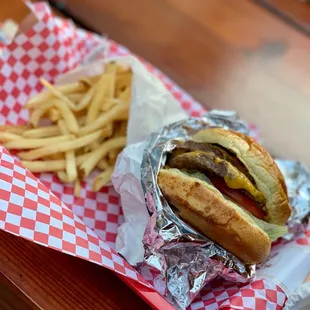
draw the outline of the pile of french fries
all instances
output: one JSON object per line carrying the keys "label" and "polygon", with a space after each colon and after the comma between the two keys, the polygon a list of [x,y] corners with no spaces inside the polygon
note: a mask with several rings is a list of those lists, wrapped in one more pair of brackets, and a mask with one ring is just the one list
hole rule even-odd
{"label": "pile of french fries", "polygon": [[74,183],[74,189],[75,195],[79,196],[81,188],[81,180],[85,179],[96,168],[102,171],[93,180],[92,186],[94,191],[98,191],[109,182],[118,155],[126,144],[126,133],[131,93],[132,72],[130,68],[126,68],[113,61],[106,65],[105,72],[98,76],[81,78],[77,83],[55,86],[41,78],[41,83],[45,86],[45,90],[29,100],[25,106],[29,111],[29,124],[22,126],[15,126],[5,125],[0,127],[0,141],[8,150],[19,150],[18,156],[24,167],[35,173],[44,172],[54,172],[63,183]]}

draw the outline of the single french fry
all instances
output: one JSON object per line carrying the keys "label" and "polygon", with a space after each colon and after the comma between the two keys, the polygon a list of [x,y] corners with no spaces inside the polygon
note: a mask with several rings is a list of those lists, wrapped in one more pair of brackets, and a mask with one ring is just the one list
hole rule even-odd
{"label": "single french fry", "polygon": [[58,153],[62,153],[67,151],[70,150],[74,150],[87,145],[95,141],[101,136],[103,131],[99,130],[97,131],[79,138],[74,139],[72,140],[59,143],[28,151],[24,152],[21,152],[17,155],[23,160],[33,160],[54,154]]}
{"label": "single french fry", "polygon": [[109,166],[109,164],[107,160],[106,159],[102,159],[97,163],[96,167],[101,170],[104,170],[108,168]]}
{"label": "single french fry", "polygon": [[79,126],[76,118],[73,112],[71,111],[69,107],[60,100],[55,100],[54,102],[53,100],[53,105],[57,108],[62,116],[63,120],[64,119],[66,126],[70,132],[76,134],[79,130]]}
{"label": "single french fry", "polygon": [[[46,80],[42,78],[41,77],[40,81],[53,95],[60,99],[65,103],[73,110],[75,109],[75,104],[64,95],[61,91],[51,84]],[[69,85],[64,85],[63,87],[69,88]],[[82,83],[78,83],[79,86]],[[70,90],[72,93],[72,88]]]}
{"label": "single french fry", "polygon": [[29,120],[30,124],[34,127],[38,127],[39,123],[41,119],[46,113],[50,114],[53,107],[53,100],[49,100],[51,101],[47,102],[43,105],[37,109],[30,112],[30,116]]}
{"label": "single french fry", "polygon": [[57,126],[53,125],[52,126],[48,126],[39,128],[29,129],[23,132],[22,136],[25,138],[44,138],[52,136],[56,136],[60,134],[59,128]]}
{"label": "single french fry", "polygon": [[115,94],[115,90],[116,74],[116,68],[114,71],[113,69],[109,71],[106,72],[109,73],[110,78],[106,81],[105,94],[105,98],[110,98],[110,99],[114,98]]}
{"label": "single french fry", "polygon": [[109,166],[108,168],[97,176],[95,178],[93,182],[92,188],[94,191],[98,191],[104,186],[108,184],[111,178],[111,176],[114,170],[114,166]]}
{"label": "single french fry", "polygon": [[106,74],[107,72],[110,76],[110,79],[107,81],[106,82],[105,94],[105,98],[109,98],[111,99],[115,97],[116,78],[116,74],[118,70],[118,64],[114,62],[111,62],[106,65]]}
{"label": "single french fry", "polygon": [[93,97],[95,92],[95,88],[93,87],[94,88],[90,88],[83,96],[77,104],[75,108],[75,111],[80,111],[86,108],[90,103]]}
{"label": "single french fry", "polygon": [[34,173],[49,172],[55,172],[64,170],[65,168],[66,161],[64,160],[43,160],[41,161],[21,161],[22,164],[25,168]]}
{"label": "single french fry", "polygon": [[[77,177],[77,169],[76,164],[75,151],[73,150],[67,150],[69,151],[65,152],[66,164],[66,173],[68,181],[69,182],[73,182]],[[63,135],[67,135],[69,132],[63,119],[58,121],[58,126],[60,131]]]}
{"label": "single french fry", "polygon": [[91,155],[88,157],[86,161],[82,163],[79,167],[79,171],[81,176],[84,177],[88,176],[89,174],[94,168],[100,160],[102,158],[111,150],[115,148],[120,148],[125,146],[126,144],[126,137],[120,137],[116,138],[112,138],[103,142],[99,148],[91,152]]}
{"label": "single french fry", "polygon": [[118,105],[114,107],[109,111],[101,115],[93,122],[92,123],[81,128],[78,134],[80,136],[93,132],[103,127],[116,120],[128,120],[129,104],[124,104],[126,105]]}
{"label": "single french fry", "polygon": [[[33,161],[23,160],[21,161],[22,165],[30,171],[34,173],[49,172],[53,172],[62,171],[66,169],[66,160],[64,159],[57,159],[53,160],[41,160]],[[77,157],[76,160],[77,165],[80,165],[92,154],[90,153],[86,154],[84,154]]]}
{"label": "single french fry", "polygon": [[61,120],[61,115],[59,110],[55,108],[51,108],[48,112],[48,116],[52,122],[57,122],[60,118]]}
{"label": "single french fry", "polygon": [[86,124],[91,124],[98,116],[105,97],[109,87],[111,86],[111,80],[113,79],[113,75],[107,73],[103,73],[100,79],[95,86],[95,91],[92,100],[91,100],[87,114],[86,120]]}
{"label": "single french fry", "polygon": [[51,144],[55,144],[63,142],[72,140],[74,139],[74,135],[70,135],[59,136],[47,138],[29,139],[21,137],[18,139],[12,140],[5,143],[4,146],[8,149],[17,149],[15,150],[26,149],[39,148],[51,145]]}
{"label": "single french fry", "polygon": [[0,142],[3,143],[8,142],[14,140],[18,140],[22,138],[21,136],[13,133],[7,132],[0,132]]}
{"label": "single french fry", "polygon": [[[67,94],[82,92],[86,91],[88,87],[86,86],[88,85],[83,82],[75,82],[75,83],[59,85],[55,85],[54,88],[64,95],[69,95]],[[45,87],[47,86],[43,84]],[[48,89],[50,88],[48,87],[47,87]]]}
{"label": "single french fry", "polygon": [[23,132],[29,128],[27,125],[16,125],[18,126],[12,125],[0,125],[0,132],[6,132],[19,135],[23,134]]}
{"label": "single french fry", "polygon": [[74,186],[74,192],[75,196],[79,197],[81,192],[81,181],[78,177],[75,181]]}

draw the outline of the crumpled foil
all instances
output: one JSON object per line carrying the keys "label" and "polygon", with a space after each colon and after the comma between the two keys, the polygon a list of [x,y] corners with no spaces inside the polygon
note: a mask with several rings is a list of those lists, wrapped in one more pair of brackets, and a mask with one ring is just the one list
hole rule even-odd
{"label": "crumpled foil", "polygon": [[[170,206],[161,193],[156,181],[158,172],[165,164],[166,156],[174,147],[178,139],[189,139],[192,135],[201,130],[212,127],[220,127],[252,135],[247,124],[241,120],[235,112],[213,110],[201,118],[191,118],[174,123],[165,127],[158,133],[152,134],[148,140],[141,167],[141,181],[147,207],[151,215],[143,240],[145,251],[144,261],[139,268],[142,274],[147,270],[152,273],[154,287],[172,303],[177,308],[184,309],[188,306],[205,284],[219,276],[229,281],[246,283],[254,278],[256,265],[247,265],[243,263],[235,256],[202,235],[180,219],[178,215]],[[292,216],[288,223],[289,229],[288,239],[293,237],[296,232],[302,230],[310,211],[310,175],[304,166],[296,162],[276,160],[285,177],[291,202],[294,207]]]}

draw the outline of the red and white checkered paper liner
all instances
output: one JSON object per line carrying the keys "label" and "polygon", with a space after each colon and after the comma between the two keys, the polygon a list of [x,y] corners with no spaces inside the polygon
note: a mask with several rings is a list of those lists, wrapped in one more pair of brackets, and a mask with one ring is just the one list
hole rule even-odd
{"label": "red and white checkered paper liner", "polygon": [[[146,285],[150,285],[147,281],[113,250],[118,226],[123,220],[119,198],[112,187],[104,187],[100,193],[92,192],[90,184],[82,183],[81,197],[74,197],[72,185],[63,185],[53,174],[41,174],[36,176],[24,169],[18,160],[2,147],[0,149],[0,228],[6,231],[33,241],[40,244],[99,264]],[[105,39],[94,34],[76,28],[71,22],[53,16],[48,6],[42,2],[29,6],[38,19],[37,23],[25,33],[18,36],[10,45],[3,47],[0,58],[0,123],[21,124],[27,122],[28,114],[22,108],[27,99],[42,89],[39,78],[43,77],[51,81],[86,60],[91,52],[102,45]],[[193,309],[215,309],[219,308],[232,309],[282,309],[286,298],[281,288],[270,280],[262,279],[247,285],[232,284],[221,281],[211,283],[202,291],[189,308]],[[145,62],[149,70],[161,80],[180,103],[182,107],[190,116],[200,116],[205,110],[187,94],[155,68]],[[103,54],[111,56],[131,54],[127,49],[109,40],[109,50]],[[300,244],[309,244],[309,234],[300,239]]]}

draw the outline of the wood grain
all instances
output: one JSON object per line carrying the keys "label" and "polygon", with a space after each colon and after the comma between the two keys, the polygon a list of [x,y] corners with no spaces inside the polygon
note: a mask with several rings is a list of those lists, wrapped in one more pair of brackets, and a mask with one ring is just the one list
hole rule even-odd
{"label": "wood grain", "polygon": [[13,310],[17,309],[30,310],[35,310],[40,309],[34,305],[31,301],[31,300],[26,297],[12,282],[3,275],[2,271],[1,270],[0,277],[0,309],[5,310]]}
{"label": "wood grain", "polygon": [[310,148],[303,142],[308,140],[310,105],[309,73],[310,69],[309,38],[294,29],[254,2],[244,0],[234,1],[219,0],[215,1],[167,0],[102,1],[66,0],[66,4],[72,14],[82,20],[89,26],[122,44],[155,65],[207,107],[237,110],[245,120],[256,123],[261,129],[264,142],[273,154],[292,159],[300,159],[310,165]]}
{"label": "wood grain", "polygon": [[279,17],[284,19],[288,23],[300,30],[305,32],[308,35],[310,35],[310,5],[309,1],[293,0],[257,0],[257,2],[275,14]]}
{"label": "wood grain", "polygon": [[[64,309],[69,310],[74,309],[78,310],[121,309],[149,309],[149,307],[133,292],[111,272],[104,268],[80,259],[41,246],[4,232],[0,230],[0,267],[1,272],[0,283],[7,288],[5,292],[0,289],[0,308],[5,309],[3,305],[7,305],[7,309],[29,309],[61,310]],[[17,301],[13,296],[19,296]],[[26,306],[21,308],[22,304]]]}

